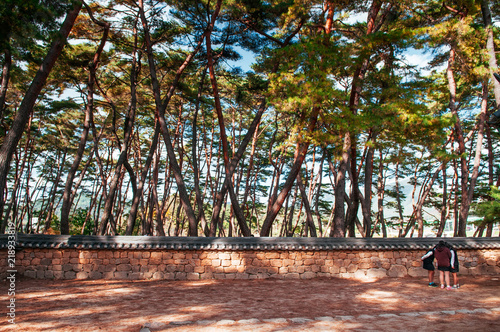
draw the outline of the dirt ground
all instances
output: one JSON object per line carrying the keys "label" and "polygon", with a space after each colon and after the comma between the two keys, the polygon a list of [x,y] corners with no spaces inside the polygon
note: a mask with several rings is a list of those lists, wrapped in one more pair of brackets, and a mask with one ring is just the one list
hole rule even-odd
{"label": "dirt ground", "polygon": [[[16,280],[16,325],[9,324],[4,313],[1,318],[0,330],[13,331],[137,331],[214,331],[402,331],[500,331],[500,276],[476,277],[461,277],[462,288],[450,291],[428,287],[425,278],[390,278],[368,282],[340,279],[286,280],[230,280],[162,281],[88,280],[80,281],[42,280],[24,279]],[[7,282],[3,280],[0,284],[0,301],[3,313],[9,300]]]}

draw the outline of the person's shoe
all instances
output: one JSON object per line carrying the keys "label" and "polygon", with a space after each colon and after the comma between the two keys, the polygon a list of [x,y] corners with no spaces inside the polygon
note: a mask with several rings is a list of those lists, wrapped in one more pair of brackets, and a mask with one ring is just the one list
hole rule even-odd
{"label": "person's shoe", "polygon": [[450,286],[448,286],[447,285],[446,290],[453,290],[454,288]]}
{"label": "person's shoe", "polygon": [[455,289],[459,289],[460,287],[460,285],[458,284],[455,285],[454,284],[452,288]]}
{"label": "person's shoe", "polygon": [[427,285],[430,287],[438,287],[438,285],[436,283],[432,282]]}
{"label": "person's shoe", "polygon": [[442,283],[440,287],[442,289],[444,289],[445,287]]}

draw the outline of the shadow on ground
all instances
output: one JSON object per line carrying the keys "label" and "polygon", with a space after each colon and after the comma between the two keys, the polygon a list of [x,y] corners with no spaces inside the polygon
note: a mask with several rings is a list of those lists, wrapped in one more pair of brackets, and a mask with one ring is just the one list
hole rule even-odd
{"label": "shadow on ground", "polygon": [[[415,331],[496,331],[500,322],[500,276],[477,277],[461,276],[461,289],[450,291],[427,287],[426,280],[419,278],[390,278],[369,282],[341,279],[275,280],[225,280],[169,281],[84,280],[80,281],[22,279],[16,281],[16,331],[139,331],[143,326],[152,331],[296,331],[301,330],[316,331],[399,331],[403,329]],[[0,302],[6,304],[8,300],[8,284],[4,280],[0,285]],[[9,327],[5,314],[0,328]]]}

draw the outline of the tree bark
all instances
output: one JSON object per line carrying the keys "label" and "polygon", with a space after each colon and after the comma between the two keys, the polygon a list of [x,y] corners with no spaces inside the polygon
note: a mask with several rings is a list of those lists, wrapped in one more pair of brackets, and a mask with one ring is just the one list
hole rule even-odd
{"label": "tree bark", "polygon": [[330,234],[331,237],[346,237],[346,213],[345,209],[346,181],[347,168],[349,161],[349,154],[348,150],[350,146],[350,133],[345,133],[342,151],[342,158],[339,164],[339,166],[335,180],[335,190],[334,188],[335,195],[334,216],[333,220],[332,227]]}
{"label": "tree bark", "polygon": [[[364,196],[360,194],[359,195],[361,203],[363,219],[363,228],[365,232],[364,237],[371,237],[372,231],[371,213],[372,201],[372,195],[373,173],[373,163],[374,149],[371,145],[367,151],[365,162],[365,171]],[[371,141],[375,142],[376,137],[377,133],[372,133]],[[359,186],[357,189],[359,190]]]}
{"label": "tree bark", "polygon": [[401,200],[401,196],[399,182],[399,167],[400,163],[399,158],[396,163],[395,172],[395,190],[396,198],[397,210],[399,218],[399,228],[398,237],[402,237],[403,235],[404,223],[403,206]]}
{"label": "tree bark", "polygon": [[207,72],[207,68],[205,68],[202,74],[199,85],[195,108],[195,112],[193,116],[192,129],[193,140],[192,155],[192,159],[194,182],[195,198],[198,209],[197,224],[201,222],[203,231],[206,236],[208,236],[208,230],[205,215],[203,203],[203,197],[200,188],[200,173],[198,165],[198,154],[197,149],[198,143],[197,130],[198,132],[197,126],[198,116],[205,78]]}
{"label": "tree bark", "polygon": [[[225,178],[223,185],[220,191],[216,195],[216,199],[213,210],[211,223],[210,236],[215,236],[216,226],[218,223],[219,216],[221,211],[225,196],[229,187],[229,182],[232,177],[237,165],[241,159],[259,124],[263,114],[266,109],[266,102],[262,101],[258,111],[248,130],[236,153],[232,159],[228,169],[229,171]],[[243,236],[252,236],[250,231],[248,228],[248,235]]]}
{"label": "tree bark", "polygon": [[407,226],[403,235],[404,238],[415,224],[419,225],[418,237],[423,237],[423,224],[422,209],[426,199],[432,188],[433,184],[437,178],[439,174],[443,169],[445,164],[443,162],[437,169],[424,187],[422,192],[417,203],[414,207],[413,215]]}
{"label": "tree bark", "polygon": [[318,220],[318,224],[319,236],[323,238],[323,228],[321,216],[319,208],[320,202],[321,191],[323,179],[323,171],[324,163],[326,156],[324,150],[320,161],[320,163],[319,172],[317,180],[318,180],[317,189],[318,187],[315,197],[315,213]]}
{"label": "tree bark", "polygon": [[[70,210],[77,187],[73,192],[73,182],[77,171],[83,157],[90,129],[90,125],[93,120],[94,94],[94,86],[96,79],[96,72],[100,57],[106,43],[109,31],[110,25],[106,23],[99,22],[94,19],[96,23],[104,28],[103,35],[100,43],[94,55],[93,61],[89,68],[89,74],[87,86],[88,89],[87,102],[84,115],[83,129],[75,157],[71,167],[68,173],[63,194],[63,199],[60,216],[61,234],[69,234],[69,218]],[[91,11],[88,7],[87,9],[90,15],[92,15]],[[47,232],[49,226],[47,223],[45,229]]]}
{"label": "tree bark", "polygon": [[[109,192],[106,197],[105,204],[99,227],[99,234],[103,235],[107,233],[108,222],[114,220],[112,215],[113,211],[113,207],[117,190],[123,170],[128,158],[128,152],[133,135],[132,136],[136,115],[137,102],[136,81],[136,58],[134,53],[130,82],[131,94],[131,99],[129,103],[126,117],[124,123],[124,138],[121,147],[120,155],[115,166],[115,172],[109,187]],[[116,235],[116,225],[112,225],[111,230],[112,235]]]}
{"label": "tree bark", "polygon": [[[382,150],[380,150],[380,157],[378,174],[377,183],[377,195],[378,199],[377,204],[378,208],[377,217],[377,222],[380,226],[382,230],[383,238],[387,238],[387,231],[385,222],[384,211],[385,184],[384,171],[384,160]],[[373,232],[372,235],[373,237]]]}
{"label": "tree bark", "polygon": [[[54,180],[52,189],[49,195],[49,203],[48,207],[46,211],[46,215],[44,223],[45,225],[44,229],[45,233],[51,226],[52,217],[54,210],[54,204],[60,180],[61,179],[67,154],[67,149],[64,149],[62,160],[58,168],[56,179]],[[69,234],[69,227],[68,232],[64,234]],[[61,234],[63,234],[62,231],[61,229]],[[61,228],[62,230],[62,223]]]}
{"label": "tree bark", "polygon": [[442,194],[442,200],[441,215],[440,222],[436,236],[437,237],[441,237],[444,231],[445,225],[446,225],[447,213],[447,204],[448,200],[447,185],[446,166],[444,166],[442,172],[443,189]]}
{"label": "tree bark", "polygon": [[[251,186],[251,175],[254,168],[254,161],[256,149],[258,133],[260,122],[259,122],[253,134],[252,142],[247,171],[245,178],[246,179],[245,184],[245,189],[243,197],[243,202],[247,203],[250,192]],[[247,211],[249,211],[248,205],[247,207]]]}
{"label": "tree bark", "polygon": [[[296,178],[300,171],[303,162],[306,156],[309,145],[309,142],[302,142],[298,141],[295,156],[295,161],[292,167],[282,190],[270,210],[267,214],[262,226],[260,234],[262,236],[269,236],[272,225],[280,210],[286,197],[291,189]],[[315,128],[319,113],[319,107],[313,107],[312,112],[309,118],[307,132],[312,133]]]}
{"label": "tree bark", "polygon": [[[452,43],[449,57],[447,71],[447,75],[450,97],[449,105],[450,111],[455,118],[455,125],[454,127],[456,136],[456,140],[458,144],[458,153],[460,154],[461,182],[461,187],[462,193],[467,193],[467,185],[469,174],[468,166],[466,156],[464,155],[466,152],[465,141],[456,103],[456,84],[454,76],[454,68],[456,52],[455,47]],[[465,206],[460,208],[457,233],[457,236],[465,236],[466,225],[469,205],[467,201],[468,197],[464,194],[462,197],[462,206],[465,202]]]}
{"label": "tree bark", "polygon": [[[317,237],[316,227],[314,223],[313,217],[309,200],[308,196],[304,187],[304,186],[300,172],[297,176],[297,184],[299,188],[301,195],[302,200],[306,214],[306,229],[310,231],[311,237]],[[307,236],[307,231],[306,234]]]}
{"label": "tree bark", "polygon": [[[165,114],[165,110],[176,89],[182,74],[185,69],[199,51],[203,41],[207,34],[208,30],[201,36],[194,50],[190,53],[181,66],[177,70],[174,80],[171,84],[164,101],[162,102],[159,82],[157,76],[148,24],[144,12],[143,1],[139,0],[139,7],[141,19],[144,30],[144,35],[147,47],[148,61],[151,77],[156,107],[157,117],[159,120],[161,130],[165,143],[170,164],[178,187],[180,200],[188,218],[189,228],[188,236],[197,236],[197,222],[182,175],[181,169],[178,164],[166,122]],[[210,25],[213,27],[220,10],[220,0],[212,17]]]}
{"label": "tree bark", "polygon": [[[357,145],[355,133],[350,132],[350,146],[348,147],[350,151],[351,183],[352,189],[351,194],[352,206],[348,214],[347,226],[349,227],[349,236],[354,237],[354,226],[357,216],[359,205],[359,188],[357,166]],[[350,98],[349,103],[349,108],[354,116],[356,115],[358,110],[365,75],[368,67],[370,56],[365,57],[356,70],[353,76]],[[374,0],[372,3],[368,14],[366,35],[369,35],[376,31],[376,27],[375,22],[382,5],[382,1]]]}
{"label": "tree bark", "polygon": [[[232,172],[230,172],[229,149],[225,127],[225,123],[219,96],[217,81],[214,68],[211,43],[211,33],[213,26],[213,24],[207,31],[205,39],[206,41],[208,66],[214,99],[215,101],[215,107],[219,124],[220,135],[223,153],[224,167],[228,186],[228,190],[234,214],[237,219],[242,234],[247,237],[252,235],[251,233],[234,191],[232,176]],[[220,8],[222,0],[218,0],[216,7]]]}
{"label": "tree bark", "polygon": [[481,157],[483,145],[484,131],[484,126],[487,114],[488,92],[488,83],[486,79],[482,85],[482,93],[481,112],[479,118],[479,126],[477,135],[474,162],[467,191],[462,191],[462,199],[460,207],[460,218],[458,236],[465,237],[466,235],[466,226],[475,187],[479,173],[479,168],[481,161]]}
{"label": "tree bark", "polygon": [[487,39],[486,46],[489,57],[488,58],[490,72],[493,83],[494,89],[494,95],[496,103],[496,108],[500,110],[500,82],[497,81],[493,75],[494,72],[495,74],[498,70],[496,59],[493,30],[491,13],[488,0],[481,0],[481,7],[483,18],[484,24],[487,34]]}
{"label": "tree bark", "polygon": [[149,173],[154,154],[158,145],[159,136],[160,132],[160,126],[158,122],[156,122],[155,129],[152,140],[148,155],[141,174],[136,190],[134,190],[132,202],[127,221],[127,225],[125,235],[132,235],[134,229],[140,202],[143,196],[144,188],[146,181],[148,173]]}

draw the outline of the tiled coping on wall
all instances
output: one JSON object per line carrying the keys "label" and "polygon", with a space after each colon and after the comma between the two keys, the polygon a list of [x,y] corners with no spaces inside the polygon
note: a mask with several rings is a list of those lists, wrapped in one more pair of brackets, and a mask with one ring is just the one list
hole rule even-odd
{"label": "tiled coping on wall", "polygon": [[[439,238],[231,238],[183,237],[113,236],[74,236],[17,234],[15,261],[17,274],[28,277],[46,279],[126,279],[130,280],[153,279],[179,280],[216,279],[300,278],[333,277],[362,279],[367,278],[398,277],[424,277],[428,274],[421,266],[420,257],[438,242]],[[442,238],[457,248],[460,264],[460,274],[491,275],[500,274],[500,237],[490,238]],[[8,235],[0,235],[0,278],[4,279],[7,275],[8,245]]]}

